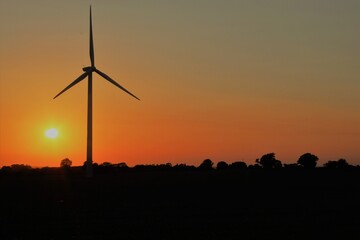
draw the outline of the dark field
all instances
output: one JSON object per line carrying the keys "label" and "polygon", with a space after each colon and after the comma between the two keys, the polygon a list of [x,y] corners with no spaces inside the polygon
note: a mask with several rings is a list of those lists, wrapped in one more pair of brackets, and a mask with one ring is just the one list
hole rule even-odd
{"label": "dark field", "polygon": [[115,174],[98,174],[91,180],[79,175],[69,174],[0,174],[0,239],[179,239],[360,239],[360,170],[334,171],[321,169],[311,170],[247,170],[239,171],[175,171],[171,172],[161,171],[131,171]]}

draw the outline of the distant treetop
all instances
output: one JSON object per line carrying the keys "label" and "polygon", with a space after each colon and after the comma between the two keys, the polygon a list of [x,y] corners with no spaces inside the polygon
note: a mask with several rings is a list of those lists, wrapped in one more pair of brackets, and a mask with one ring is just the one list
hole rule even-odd
{"label": "distant treetop", "polygon": [[308,169],[315,168],[319,159],[317,156],[310,153],[306,153],[302,155],[301,155],[297,162],[299,165],[303,167]]}

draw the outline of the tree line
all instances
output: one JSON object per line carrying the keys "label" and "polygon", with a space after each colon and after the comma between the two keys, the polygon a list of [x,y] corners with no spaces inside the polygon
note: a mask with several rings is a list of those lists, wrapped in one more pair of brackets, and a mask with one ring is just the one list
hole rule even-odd
{"label": "tree line", "polygon": [[[248,164],[243,161],[237,161],[230,163],[230,164],[224,161],[220,161],[215,165],[211,159],[206,159],[198,166],[183,164],[178,164],[174,165],[170,163],[160,164],[147,164],[149,165],[140,164],[130,168],[125,162],[117,163],[104,162],[100,164],[96,163],[93,163],[94,171],[101,173],[123,171],[143,171],[156,170],[165,171],[198,170],[202,171],[207,170],[216,170],[220,171],[227,170],[256,169],[313,169],[317,168],[332,169],[360,169],[359,165],[354,166],[348,163],[346,159],[332,160],[328,161],[321,167],[317,166],[319,158],[315,155],[311,153],[306,153],[300,156],[296,163],[284,164],[279,160],[276,157],[275,153],[267,153],[260,158],[255,160],[254,164]],[[60,161],[60,167],[54,167],[32,168],[31,166],[23,164],[14,164],[10,166],[3,166],[0,171],[0,173],[18,173],[35,172],[40,173],[70,172],[82,172],[85,168],[85,162],[83,166],[72,166],[72,161],[67,158]]]}

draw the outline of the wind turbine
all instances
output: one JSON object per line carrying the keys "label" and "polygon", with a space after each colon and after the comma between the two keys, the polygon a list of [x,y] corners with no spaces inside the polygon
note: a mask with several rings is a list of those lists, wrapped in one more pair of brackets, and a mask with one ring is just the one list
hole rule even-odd
{"label": "wind turbine", "polygon": [[86,174],[89,178],[93,175],[92,162],[93,162],[92,157],[92,78],[93,72],[95,72],[108,81],[138,100],[141,100],[119,84],[104,73],[95,67],[94,50],[93,41],[92,24],[91,5],[90,8],[90,45],[89,49],[91,64],[91,66],[85,67],[83,69],[84,73],[77,78],[64,89],[53,98],[53,100],[69,89],[87,77],[88,77],[88,101],[87,124],[87,148],[86,169]]}

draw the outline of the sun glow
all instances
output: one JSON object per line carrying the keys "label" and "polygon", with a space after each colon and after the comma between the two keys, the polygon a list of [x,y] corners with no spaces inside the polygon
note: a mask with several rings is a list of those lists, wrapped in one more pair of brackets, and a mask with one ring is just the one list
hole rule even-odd
{"label": "sun glow", "polygon": [[54,128],[50,128],[52,129],[49,129],[45,131],[45,135],[46,137],[54,139],[55,138],[58,136],[58,130]]}

